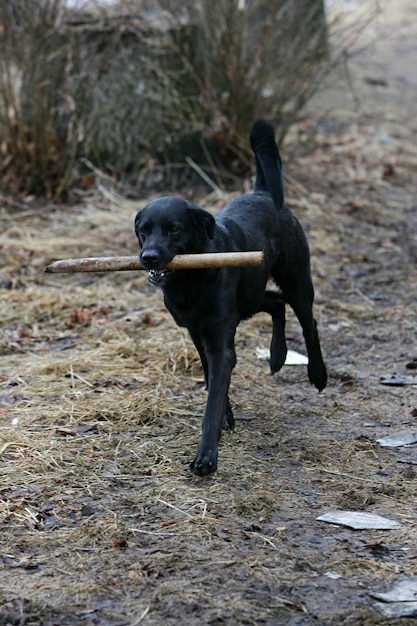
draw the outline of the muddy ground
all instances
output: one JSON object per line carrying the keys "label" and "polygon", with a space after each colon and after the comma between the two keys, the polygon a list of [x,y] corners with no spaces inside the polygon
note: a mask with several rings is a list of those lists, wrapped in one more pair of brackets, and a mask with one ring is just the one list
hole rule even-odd
{"label": "muddy ground", "polygon": [[[1,567],[0,569],[0,624],[91,625],[268,624],[269,626],[411,624],[411,619],[385,618],[369,591],[383,591],[396,580],[417,574],[416,455],[413,448],[383,449],[376,440],[398,432],[415,432],[417,419],[416,385],[391,386],[382,384],[381,376],[415,376],[417,322],[417,126],[415,117],[416,80],[399,75],[396,64],[378,63],[378,46],[356,58],[351,65],[353,92],[335,76],[291,135],[298,141],[289,163],[284,150],[287,197],[310,239],[315,287],[315,310],[329,372],[329,386],[319,395],[308,383],[305,366],[287,366],[272,378],[267,363],[256,356],[256,347],[269,345],[271,325],[266,315],[241,324],[237,338],[238,361],[230,394],[238,420],[235,433],[225,433],[220,450],[217,475],[202,479],[192,475],[188,468],[199,439],[199,427],[206,397],[195,352],[184,331],[177,329],[162,305],[161,295],[140,272],[83,275],[43,275],[43,268],[51,259],[85,255],[136,254],[132,223],[136,209],[141,206],[91,189],[80,196],[79,204],[59,207],[39,207],[30,199],[1,198],[1,333],[0,337]],[[330,510],[369,511],[400,522],[395,530],[354,530],[316,520]],[[402,55],[414,10],[411,2],[396,3],[395,23],[383,19],[378,26],[394,56],[401,42]],[[287,326],[289,348],[304,352],[300,328],[291,314]],[[228,194],[198,198],[207,209],[218,210],[228,199]],[[397,14],[398,5],[410,7],[406,19]]]}

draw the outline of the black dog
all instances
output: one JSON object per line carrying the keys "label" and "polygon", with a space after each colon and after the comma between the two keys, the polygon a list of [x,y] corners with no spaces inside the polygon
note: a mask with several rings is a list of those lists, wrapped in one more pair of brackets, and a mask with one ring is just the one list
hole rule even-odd
{"label": "black dog", "polygon": [[[254,124],[250,138],[256,161],[256,177],[254,193],[232,200],[214,219],[211,214],[187,201],[174,197],[164,197],[151,202],[135,216],[135,231],[141,247],[140,261],[149,272],[150,282],[162,286],[166,306],[178,325],[187,328],[200,356],[208,390],[208,398],[202,425],[202,438],[191,468],[197,475],[207,475],[217,469],[218,444],[222,428],[233,429],[234,420],[228,396],[231,374],[236,362],[234,340],[237,324],[263,310],[272,316],[273,326],[270,364],[272,374],[284,365],[287,350],[284,331],[285,323],[285,302],[292,307],[302,327],[308,355],[308,374],[310,381],[320,391],[326,386],[327,377],[312,309],[314,294],[311,276],[308,244],[300,223],[284,203],[281,162],[272,127],[260,118]],[[263,266],[256,267],[186,270],[165,270],[166,265],[176,254],[262,250],[264,254]],[[282,291],[264,290],[271,276]]]}

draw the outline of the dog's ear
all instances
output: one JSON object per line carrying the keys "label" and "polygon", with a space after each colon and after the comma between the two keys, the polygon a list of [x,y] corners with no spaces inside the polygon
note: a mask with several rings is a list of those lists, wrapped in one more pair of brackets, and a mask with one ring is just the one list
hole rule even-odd
{"label": "dog's ear", "polygon": [[214,235],[215,227],[215,220],[213,216],[208,212],[196,206],[192,206],[190,209],[193,220],[198,229],[203,230],[207,235],[209,239],[213,239]]}
{"label": "dog's ear", "polygon": [[135,233],[138,239],[139,239],[139,227],[142,216],[143,209],[142,211],[137,212],[134,222],[134,227]]}

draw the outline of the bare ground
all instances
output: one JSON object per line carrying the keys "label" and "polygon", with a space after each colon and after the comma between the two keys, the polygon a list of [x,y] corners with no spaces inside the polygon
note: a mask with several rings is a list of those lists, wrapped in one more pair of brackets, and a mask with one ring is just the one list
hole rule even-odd
{"label": "bare ground", "polygon": [[[272,378],[267,363],[256,358],[256,346],[269,346],[271,326],[267,316],[260,315],[240,327],[237,339],[238,362],[230,392],[238,420],[235,432],[222,438],[217,475],[200,480],[187,469],[197,446],[205,397],[200,366],[187,335],[176,327],[164,309],[160,293],[146,284],[146,276],[136,272],[89,275],[43,275],[43,268],[52,258],[136,253],[132,224],[137,205],[87,192],[77,206],[43,208],[2,198],[0,235],[2,319],[0,342],[0,467],[1,517],[0,624],[82,625],[187,624],[349,625],[406,624],[410,619],[383,618],[368,592],[385,590],[393,581],[417,573],[414,448],[392,450],[379,446],[377,439],[401,431],[414,432],[417,413],[416,385],[390,386],[381,384],[381,375],[413,376],[417,355],[416,335],[417,307],[416,122],[409,122],[417,87],[391,72],[386,86],[367,81],[371,60],[361,59],[354,67],[355,100],[347,90],[341,105],[322,118],[327,96],[318,99],[295,131],[300,148],[289,164],[284,156],[288,200],[309,235],[316,292],[316,314],[331,381],[321,395],[309,386],[304,367],[288,367]],[[318,516],[334,508],[373,512],[401,522],[396,530],[353,530],[317,521]],[[303,352],[302,336],[294,318],[289,316],[287,335],[290,348]],[[226,196],[200,199],[205,207],[215,210],[227,200]]]}

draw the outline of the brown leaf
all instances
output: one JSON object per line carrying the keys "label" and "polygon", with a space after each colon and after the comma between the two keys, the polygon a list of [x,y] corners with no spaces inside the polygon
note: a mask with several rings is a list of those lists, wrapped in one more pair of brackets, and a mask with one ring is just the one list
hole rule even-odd
{"label": "brown leaf", "polygon": [[74,310],[71,315],[71,322],[80,324],[84,326],[88,325],[90,322],[92,317],[91,313],[88,308],[82,307],[84,308],[76,309]]}
{"label": "brown leaf", "polygon": [[58,427],[55,431],[57,435],[66,436],[75,436],[87,433],[92,431],[96,428],[96,424],[83,424],[79,425],[75,425],[70,427]]}

